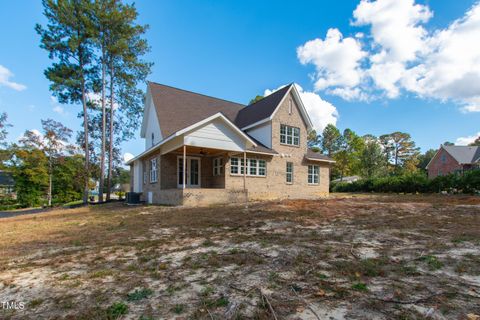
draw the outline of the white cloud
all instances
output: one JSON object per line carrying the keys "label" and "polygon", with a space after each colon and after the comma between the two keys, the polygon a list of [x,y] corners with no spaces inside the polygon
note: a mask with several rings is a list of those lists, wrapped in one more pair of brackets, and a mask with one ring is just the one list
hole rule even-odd
{"label": "white cloud", "polygon": [[426,30],[425,25],[434,15],[427,5],[417,4],[412,0],[362,0],[353,13],[353,26],[369,27],[369,32],[355,35],[356,39],[344,36],[336,29],[329,29],[325,40],[315,39],[307,42],[297,49],[298,60],[303,64],[312,64],[316,67],[315,82],[315,90],[323,90],[329,94],[337,95],[347,100],[364,100],[378,97],[395,98],[401,95],[403,91],[411,92],[422,98],[433,98],[442,101],[452,101],[458,104],[463,112],[480,112],[480,44],[480,2],[475,3],[461,18],[454,21],[446,28]]}
{"label": "white cloud", "polygon": [[[303,103],[309,115],[313,125],[314,129],[318,132],[322,132],[325,127],[329,124],[335,125],[339,117],[338,111],[335,106],[328,102],[324,100],[315,92],[305,91],[302,87],[295,83],[296,88],[299,93]],[[264,92],[264,96],[267,96],[276,91],[286,86],[284,85],[278,88],[273,90],[267,88]]]}
{"label": "white cloud", "polygon": [[134,158],[134,155],[130,153],[126,152],[128,153],[124,153],[123,158],[123,159],[125,163]]}
{"label": "white cloud", "polygon": [[10,70],[5,67],[1,65],[0,66],[0,86],[5,86],[17,91],[21,91],[26,89],[26,86],[22,84],[11,81],[10,80],[14,75]]}
{"label": "white cloud", "polygon": [[52,110],[56,113],[63,116],[67,116],[69,113],[65,111],[64,107],[60,104],[59,103],[57,98],[53,96],[50,97],[50,102],[52,106]]}
{"label": "white cloud", "polygon": [[480,132],[476,132],[478,133],[475,135],[470,136],[462,137],[457,138],[455,144],[458,145],[468,145],[472,143],[479,137],[480,137]]}
{"label": "white cloud", "polygon": [[355,19],[353,25],[359,26],[370,25],[373,39],[375,43],[381,50],[382,57],[379,62],[387,62],[391,61],[400,62],[410,61],[415,59],[417,53],[427,50],[424,40],[427,32],[419,23],[425,23],[432,17],[432,13],[427,6],[414,3],[414,0],[382,0],[372,1],[362,0],[353,13]]}
{"label": "white cloud", "polygon": [[315,90],[321,90],[330,87],[335,86],[354,87],[360,83],[362,76],[362,72],[360,66],[360,60],[366,56],[366,52],[362,51],[360,43],[355,38],[349,37],[344,38],[339,29],[329,29],[326,36],[325,40],[319,39],[318,38],[307,42],[303,45],[297,48],[297,56],[302,64],[306,64],[311,63],[315,65],[317,71],[316,75]]}

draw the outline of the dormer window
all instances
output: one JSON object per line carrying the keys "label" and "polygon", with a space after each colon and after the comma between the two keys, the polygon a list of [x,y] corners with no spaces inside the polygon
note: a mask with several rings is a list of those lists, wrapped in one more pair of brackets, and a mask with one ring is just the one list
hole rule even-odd
{"label": "dormer window", "polygon": [[152,131],[151,138],[151,143],[153,147],[154,145],[154,134]]}

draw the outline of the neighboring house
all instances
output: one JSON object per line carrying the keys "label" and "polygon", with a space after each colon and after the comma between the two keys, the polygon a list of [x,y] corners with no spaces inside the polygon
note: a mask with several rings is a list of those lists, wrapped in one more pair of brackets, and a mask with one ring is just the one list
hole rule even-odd
{"label": "neighboring house", "polygon": [[3,198],[16,198],[15,187],[15,182],[11,173],[0,170],[0,199]]}
{"label": "neighboring house", "polygon": [[216,203],[244,202],[248,200],[290,198],[310,198],[328,195],[329,190],[329,169],[334,160],[307,149],[307,134],[312,128],[312,123],[293,83],[248,106],[164,85],[148,82],[141,137],[145,139],[145,151],[127,162],[131,169],[131,191],[141,193],[142,199],[148,203],[168,204],[201,205]]}
{"label": "neighboring house", "polygon": [[426,167],[428,171],[428,177],[432,179],[438,176],[446,175],[452,173],[462,173],[465,171],[480,168],[480,147],[476,146],[465,146],[441,145],[439,149]]}

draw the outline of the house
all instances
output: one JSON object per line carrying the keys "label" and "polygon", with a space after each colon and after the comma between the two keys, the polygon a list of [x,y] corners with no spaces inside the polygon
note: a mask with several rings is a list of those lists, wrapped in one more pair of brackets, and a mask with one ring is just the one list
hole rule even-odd
{"label": "house", "polygon": [[332,183],[352,183],[361,179],[361,177],[356,175],[355,175],[353,176],[347,176],[333,180],[332,179]]}
{"label": "house", "polygon": [[334,161],[307,148],[307,134],[312,128],[312,124],[295,86],[291,84],[248,106],[160,84],[148,82],[141,133],[141,137],[145,139],[145,151],[127,162],[131,169],[131,190],[141,194],[141,199],[149,203],[192,206],[219,203],[243,202],[251,200],[290,198],[311,198],[329,195],[329,169]]}
{"label": "house", "polygon": [[11,173],[0,170],[0,199],[7,198],[11,198],[16,199],[15,186],[15,182]]}
{"label": "house", "polygon": [[476,146],[465,146],[445,145],[441,145],[439,149],[426,167],[428,171],[428,177],[432,179],[438,176],[446,175],[452,173],[462,173],[465,171],[480,168],[480,147]]}

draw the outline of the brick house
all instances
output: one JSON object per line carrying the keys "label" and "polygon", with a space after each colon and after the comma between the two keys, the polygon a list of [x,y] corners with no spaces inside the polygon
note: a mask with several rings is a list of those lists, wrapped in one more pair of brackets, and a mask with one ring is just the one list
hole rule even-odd
{"label": "brick house", "polygon": [[329,195],[329,170],[334,160],[307,148],[307,134],[312,128],[312,124],[295,86],[291,84],[248,106],[160,84],[148,82],[141,133],[141,137],[145,139],[145,151],[127,162],[131,169],[131,191],[141,193],[141,199],[149,203],[179,205],[202,205],[218,203],[243,202],[249,200],[289,198],[309,198]]}
{"label": "brick house", "polygon": [[465,146],[441,145],[439,149],[426,167],[428,171],[428,177],[432,179],[438,176],[446,175],[452,173],[462,173],[465,171],[480,168],[480,147],[476,146]]}

